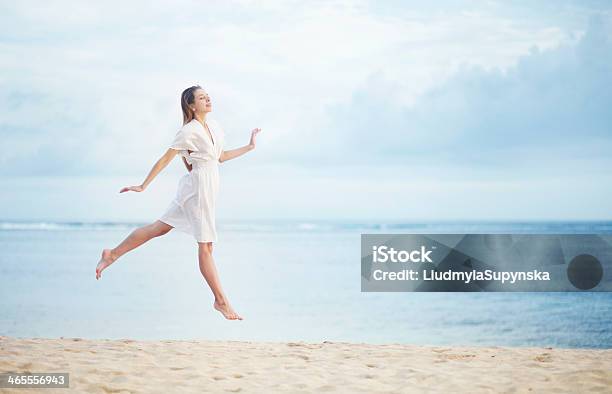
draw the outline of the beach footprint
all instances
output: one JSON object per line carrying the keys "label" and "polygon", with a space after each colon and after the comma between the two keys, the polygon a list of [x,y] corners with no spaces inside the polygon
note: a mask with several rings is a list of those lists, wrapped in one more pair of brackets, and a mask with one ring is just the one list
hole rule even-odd
{"label": "beach footprint", "polygon": [[541,362],[551,362],[552,360],[552,355],[549,353],[543,353],[534,357],[534,361]]}
{"label": "beach footprint", "polygon": [[441,354],[439,357],[446,360],[468,360],[476,357],[476,355],[472,354]]}

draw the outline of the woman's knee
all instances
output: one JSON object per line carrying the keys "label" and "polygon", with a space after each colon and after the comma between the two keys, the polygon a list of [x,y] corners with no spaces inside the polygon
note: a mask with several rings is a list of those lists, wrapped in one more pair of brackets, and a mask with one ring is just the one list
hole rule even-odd
{"label": "woman's knee", "polygon": [[213,248],[213,243],[211,242],[198,242],[199,247],[199,251],[202,252],[210,254],[212,254]]}
{"label": "woman's knee", "polygon": [[164,235],[174,228],[173,227],[159,220],[152,224],[152,228],[154,233],[154,236],[159,236]]}

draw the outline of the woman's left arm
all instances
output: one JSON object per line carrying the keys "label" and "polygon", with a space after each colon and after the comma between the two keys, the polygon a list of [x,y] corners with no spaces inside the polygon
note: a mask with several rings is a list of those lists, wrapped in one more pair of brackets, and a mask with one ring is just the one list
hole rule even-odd
{"label": "woman's left arm", "polygon": [[256,148],[256,135],[261,131],[260,127],[252,130],[252,132],[249,144],[239,148],[222,152],[219,158],[219,162],[222,162],[233,159],[242,155]]}

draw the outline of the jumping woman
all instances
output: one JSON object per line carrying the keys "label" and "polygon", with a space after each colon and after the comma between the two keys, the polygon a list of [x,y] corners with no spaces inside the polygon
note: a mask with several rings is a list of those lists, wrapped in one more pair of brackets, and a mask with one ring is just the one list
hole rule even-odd
{"label": "jumping woman", "polygon": [[176,196],[164,213],[157,221],[136,229],[118,245],[112,249],[103,249],[101,258],[96,268],[96,279],[100,278],[103,271],[121,256],[151,239],[168,233],[173,228],[192,235],[198,243],[198,255],[200,271],[213,293],[215,300],[213,306],[229,320],[243,320],[233,309],[222,289],[212,254],[213,250],[213,242],[217,241],[215,210],[219,184],[218,164],[240,156],[254,149],[256,145],[256,135],[262,130],[258,128],[252,130],[249,144],[233,150],[224,151],[225,134],[221,126],[215,121],[206,117],[212,109],[211,98],[201,86],[197,85],[185,89],[181,96],[181,104],[183,115],[183,126],[176,134],[172,143],[167,151],[154,165],[141,185],[121,188],[120,193],[129,191],[142,192],[165,167],[179,154],[189,172],[180,179]]}

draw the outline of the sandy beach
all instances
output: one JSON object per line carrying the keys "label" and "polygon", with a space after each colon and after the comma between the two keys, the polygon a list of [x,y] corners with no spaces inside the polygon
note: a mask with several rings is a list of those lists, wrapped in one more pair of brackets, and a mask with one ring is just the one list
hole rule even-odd
{"label": "sandy beach", "polygon": [[[0,337],[0,372],[68,372],[70,376],[70,389],[44,389],[44,392],[138,393],[201,392],[372,392],[376,393],[427,392],[612,392],[612,350],[486,347],[430,347],[394,344],[380,345],[337,342],[308,343],[302,342],[180,341],[94,340],[75,338],[48,339]],[[18,393],[38,392],[42,390],[21,388]],[[15,392],[12,388],[0,392]]]}

